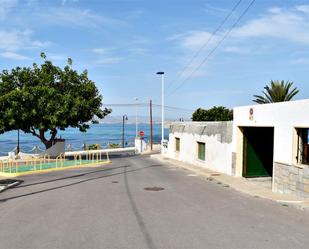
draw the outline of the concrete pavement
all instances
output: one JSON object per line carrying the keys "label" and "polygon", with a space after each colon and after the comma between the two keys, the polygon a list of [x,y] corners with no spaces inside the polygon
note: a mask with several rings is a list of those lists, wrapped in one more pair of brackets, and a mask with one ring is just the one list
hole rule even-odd
{"label": "concrete pavement", "polygon": [[308,199],[304,199],[291,195],[276,193],[271,190],[271,187],[266,187],[261,184],[258,184],[258,182],[250,181],[246,178],[230,176],[222,173],[213,171],[203,167],[201,167],[169,158],[161,154],[152,154],[151,157],[162,162],[189,170],[197,174],[201,177],[206,180],[210,180],[218,182],[228,186],[236,190],[254,197],[264,198],[287,205],[303,210],[309,213],[309,203]]}
{"label": "concrete pavement", "polygon": [[[145,155],[113,159],[113,163],[99,168],[87,168],[53,172],[45,174],[22,176],[23,184],[0,194],[0,248],[10,249],[21,248],[25,249],[58,248],[65,249],[120,248],[157,249],[183,248],[187,249],[204,248],[258,248],[281,248],[308,248],[309,240],[309,217],[307,213],[266,200],[245,195],[223,185],[203,180],[186,170],[154,160]],[[146,187],[163,187],[163,191],[145,191]]]}

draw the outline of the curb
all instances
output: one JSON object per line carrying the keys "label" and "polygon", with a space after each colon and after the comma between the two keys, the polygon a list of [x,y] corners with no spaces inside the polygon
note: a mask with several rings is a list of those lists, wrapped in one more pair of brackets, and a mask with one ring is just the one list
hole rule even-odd
{"label": "curb", "polygon": [[205,168],[200,168],[197,166],[193,165],[170,158],[160,154],[152,155],[150,157],[156,160],[170,164],[179,168],[185,169],[191,171],[198,175],[201,179],[209,181],[213,181],[224,186],[229,187],[241,193],[248,195],[252,197],[265,199],[270,200],[284,206],[290,206],[309,213],[309,200],[300,199],[296,197],[289,195],[285,195],[272,192],[272,191],[249,182],[246,182],[241,178],[236,177],[227,175],[223,173],[213,171],[209,169]]}

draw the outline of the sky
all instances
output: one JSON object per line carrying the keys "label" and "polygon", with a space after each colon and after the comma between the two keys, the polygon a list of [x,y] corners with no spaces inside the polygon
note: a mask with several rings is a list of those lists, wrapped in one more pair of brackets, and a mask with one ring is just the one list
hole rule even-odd
{"label": "sky", "polygon": [[[94,81],[102,94],[104,104],[134,103],[137,96],[139,103],[145,103],[152,99],[154,103],[161,104],[161,81],[156,72],[165,71],[166,95],[166,105],[185,109],[166,109],[167,118],[173,119],[190,117],[192,111],[200,107],[205,108],[221,105],[231,108],[237,106],[252,104],[253,94],[260,94],[264,87],[272,80],[290,80],[301,90],[296,99],[309,98],[309,0],[257,0],[230,33],[226,34],[252,0],[242,0],[225,24],[213,35],[215,31],[239,0],[79,0],[0,0],[0,70],[9,69],[19,66],[31,66],[33,62],[40,62],[40,52],[45,52],[48,58],[60,66],[64,66],[68,57],[73,58],[73,68],[79,71],[88,70],[90,79]],[[135,109],[131,107],[117,107],[113,106],[113,115],[134,115]],[[148,108],[138,108],[138,116],[148,115]],[[159,116],[159,108],[155,108],[155,115]],[[208,55],[219,44],[218,48],[210,56]],[[226,40],[219,42],[226,35]]]}

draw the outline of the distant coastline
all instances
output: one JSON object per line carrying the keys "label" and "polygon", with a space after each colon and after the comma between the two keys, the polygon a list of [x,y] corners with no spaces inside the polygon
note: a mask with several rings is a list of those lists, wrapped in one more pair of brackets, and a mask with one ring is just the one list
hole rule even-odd
{"label": "distant coastline", "polygon": [[[59,135],[66,140],[66,145],[72,145],[74,149],[81,149],[84,144],[99,144],[103,147],[107,147],[108,143],[121,143],[122,139],[122,123],[111,123],[91,124],[91,128],[85,133],[81,132],[77,129],[73,128],[69,128],[64,131],[59,131]],[[17,140],[17,131],[12,131],[0,135],[0,155],[7,155],[8,152],[13,150],[16,146]],[[37,138],[30,134],[20,133],[20,142],[22,151],[27,153],[31,151],[35,146],[39,146],[42,150],[45,149],[43,145]],[[131,124],[125,123],[125,141],[128,146],[132,146],[134,143],[135,134],[136,130],[135,127],[135,123]],[[161,124],[153,124],[153,143],[160,143],[161,139]],[[138,131],[144,131],[145,135],[145,140],[149,141],[150,128],[150,124],[138,123]],[[166,129],[165,135],[165,139],[169,138],[168,137],[168,129]]]}

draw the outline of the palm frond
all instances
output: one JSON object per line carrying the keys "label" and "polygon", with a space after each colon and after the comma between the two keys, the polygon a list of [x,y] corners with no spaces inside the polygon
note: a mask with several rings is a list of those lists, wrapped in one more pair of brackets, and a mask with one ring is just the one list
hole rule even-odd
{"label": "palm frond", "polygon": [[288,101],[292,100],[295,95],[299,93],[299,91],[296,87],[292,88],[294,82],[281,80],[281,81],[276,80],[276,81],[271,80],[269,85],[268,85],[264,87],[263,96],[259,95],[255,95],[252,97],[256,98],[252,101],[261,104],[270,103]]}

